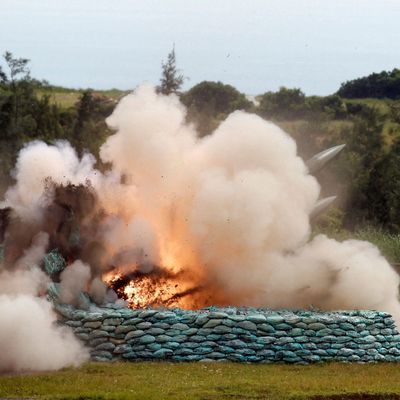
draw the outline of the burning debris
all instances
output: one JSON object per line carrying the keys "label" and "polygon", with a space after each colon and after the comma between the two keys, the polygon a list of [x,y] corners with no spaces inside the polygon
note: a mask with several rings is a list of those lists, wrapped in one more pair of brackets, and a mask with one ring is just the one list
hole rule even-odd
{"label": "burning debris", "polygon": [[180,291],[180,273],[173,274],[159,267],[153,267],[148,271],[139,270],[123,275],[119,273],[115,275],[112,270],[108,278],[104,277],[105,282],[122,298],[127,301],[131,308],[162,307],[169,307],[178,306],[181,299],[186,296],[190,296],[201,290],[201,287],[195,287]]}
{"label": "burning debris", "polygon": [[319,202],[319,184],[310,173],[342,149],[337,147],[317,155],[306,164],[297,155],[295,142],[278,127],[254,115],[238,111],[229,116],[210,137],[197,138],[194,127],[185,123],[185,110],[176,96],[159,96],[150,86],[143,86],[121,100],[107,122],[116,131],[100,148],[101,161],[112,166],[104,173],[95,168],[96,159],[88,153],[80,159],[68,143],[60,142],[50,145],[40,142],[31,143],[21,150],[14,173],[15,185],[7,190],[0,214],[0,237],[3,241],[4,257],[0,272],[0,296],[26,294],[36,296],[45,294],[48,287],[61,301],[85,307],[117,300],[118,296],[134,308],[157,306],[195,309],[211,305],[243,305],[261,307],[307,308],[311,305],[324,309],[377,309],[390,312],[399,321],[400,307],[397,299],[399,277],[372,244],[356,241],[337,242],[320,235],[309,242],[310,218],[329,204],[328,198]]}

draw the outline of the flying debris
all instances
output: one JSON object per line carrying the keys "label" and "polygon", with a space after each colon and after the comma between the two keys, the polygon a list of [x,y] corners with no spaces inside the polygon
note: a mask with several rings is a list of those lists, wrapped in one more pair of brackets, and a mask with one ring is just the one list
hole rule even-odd
{"label": "flying debris", "polygon": [[346,145],[345,144],[341,144],[330,148],[319,153],[315,155],[306,162],[306,166],[307,166],[310,174],[313,174],[317,172],[324,167],[327,163],[341,152]]}
{"label": "flying debris", "polygon": [[310,214],[310,220],[314,219],[318,216],[326,211],[332,204],[335,200],[336,200],[337,196],[329,196],[331,197],[324,198],[318,201],[315,205],[313,209]]}

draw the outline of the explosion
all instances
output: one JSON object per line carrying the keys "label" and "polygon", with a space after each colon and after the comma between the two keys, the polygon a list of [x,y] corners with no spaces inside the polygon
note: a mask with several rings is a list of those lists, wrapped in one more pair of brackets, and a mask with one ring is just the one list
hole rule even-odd
{"label": "explosion", "polygon": [[[131,308],[164,307],[201,308],[195,305],[194,297],[195,293],[201,290],[200,286],[189,289],[182,290],[182,283],[177,276],[169,276],[166,271],[160,270],[159,271],[150,273],[136,273],[125,275],[118,273],[112,272],[103,276],[103,280],[122,298],[126,300]],[[191,296],[190,303],[185,302],[185,296]]]}
{"label": "explosion", "polygon": [[[194,127],[185,122],[186,110],[175,95],[159,96],[151,86],[143,86],[121,100],[107,122],[115,131],[100,148],[100,160],[107,168],[97,169],[94,155],[85,154],[80,158],[66,141],[50,145],[40,142],[29,143],[20,152],[14,172],[15,184],[7,190],[0,215],[0,234],[4,247],[4,260],[1,266],[0,295],[42,295],[50,280],[60,285],[60,300],[79,305],[81,292],[87,292],[97,305],[123,298],[133,308],[156,306],[195,309],[210,305],[234,305],[278,308],[373,309],[387,311],[400,321],[400,307],[398,299],[399,276],[371,243],[350,240],[342,243],[320,235],[310,241],[310,216],[321,206],[319,185],[297,153],[295,142],[281,129],[255,115],[239,111],[234,112],[208,137],[198,138]],[[43,258],[56,253],[63,257],[66,265],[44,274]]]}

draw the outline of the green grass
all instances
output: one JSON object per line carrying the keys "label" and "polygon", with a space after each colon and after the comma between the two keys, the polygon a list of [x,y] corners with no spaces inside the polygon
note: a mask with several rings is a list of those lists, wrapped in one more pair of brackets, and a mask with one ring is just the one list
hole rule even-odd
{"label": "green grass", "polygon": [[74,106],[78,101],[80,96],[81,96],[81,92],[77,91],[65,92],[58,92],[43,90],[39,91],[38,90],[38,94],[39,98],[46,95],[50,96],[50,99],[51,103],[55,104],[62,108],[69,108]]}
{"label": "green grass", "polygon": [[360,230],[355,233],[354,238],[371,242],[379,248],[381,252],[391,263],[400,264],[400,234],[395,234],[389,233],[377,228],[367,227]]}
{"label": "green grass", "polygon": [[[52,88],[50,89],[41,89],[37,91],[38,96],[41,97],[45,95],[49,95],[51,103],[58,105],[59,107],[64,109],[72,107],[78,102],[80,97],[84,91],[83,89],[76,90],[72,89],[56,88]],[[93,90],[93,94],[101,96],[117,101],[129,92],[116,89],[111,89],[109,90]]]}
{"label": "green grass", "polygon": [[[375,364],[371,365],[349,364],[321,364],[306,366],[274,365],[255,365],[224,363],[186,363],[176,364],[164,362],[156,363],[119,363],[109,364],[89,364],[77,369],[66,369],[58,372],[0,376],[0,398],[71,399],[177,399],[201,399],[205,400],[226,399],[323,399],[334,398],[338,399],[387,398],[400,399],[400,367],[395,364]],[[380,397],[365,397],[365,394],[375,395]]]}
{"label": "green grass", "polygon": [[363,240],[373,243],[391,264],[400,264],[400,234],[391,233],[379,228],[371,226],[366,226],[356,230],[353,232],[343,229],[336,229],[331,227],[319,228],[315,229],[314,235],[321,233],[325,234],[329,237],[341,241],[352,239]]}
{"label": "green grass", "polygon": [[358,104],[367,105],[367,106],[376,108],[383,116],[387,116],[390,112],[390,104],[394,102],[394,100],[387,99],[367,98],[362,98],[360,99],[345,99],[346,104],[347,103]]}

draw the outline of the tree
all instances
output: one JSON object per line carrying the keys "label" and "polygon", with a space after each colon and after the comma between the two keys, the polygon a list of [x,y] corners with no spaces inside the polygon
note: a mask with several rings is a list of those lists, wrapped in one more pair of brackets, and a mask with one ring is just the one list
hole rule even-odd
{"label": "tree", "polygon": [[400,161],[400,141],[398,138],[393,145],[390,151],[379,161],[371,172],[368,189],[369,199],[369,215],[370,219],[389,230],[398,232],[400,228],[400,171],[399,167]]}
{"label": "tree", "polygon": [[231,85],[227,85],[220,82],[203,81],[192,88],[181,97],[182,102],[188,107],[188,119],[196,124],[198,130],[201,136],[211,133],[227,115],[236,110],[246,110],[250,109],[252,105],[250,101],[246,99],[245,95],[241,93]]}
{"label": "tree", "polygon": [[342,83],[342,84],[337,94],[345,98],[381,98],[400,99],[400,70],[395,68],[391,71],[383,71],[379,73],[373,73],[367,76]]}
{"label": "tree", "polygon": [[300,118],[305,116],[306,111],[307,111],[305,94],[298,88],[292,89],[281,87],[278,92],[267,92],[262,96],[259,107],[261,114],[267,118],[270,118],[280,120],[291,120]]}
{"label": "tree", "polygon": [[24,58],[15,58],[11,52],[6,51],[3,57],[8,68],[8,77],[5,73],[4,90],[2,97],[0,114],[4,114],[3,126],[6,125],[6,130],[1,133],[11,137],[15,137],[20,140],[22,136],[35,128],[34,118],[32,118],[32,107],[35,103],[36,99],[30,79],[30,72],[28,66],[29,60]]}
{"label": "tree", "polygon": [[347,117],[347,107],[345,102],[337,95],[331,95],[322,97],[318,96],[312,96],[306,97],[307,118],[310,119],[328,120],[335,119],[343,119]]}
{"label": "tree", "polygon": [[248,110],[251,106],[251,102],[246,99],[245,95],[241,93],[231,85],[224,84],[221,82],[203,81],[192,88],[182,96],[182,100],[187,107],[195,107],[200,112],[204,112],[210,110],[215,114],[228,114],[238,109],[243,109]]}
{"label": "tree", "polygon": [[0,83],[6,83],[7,81],[7,76],[3,70],[1,66],[0,67]]}
{"label": "tree", "polygon": [[178,92],[182,85],[185,79],[183,75],[178,72],[180,72],[176,67],[176,60],[175,49],[174,46],[169,54],[166,62],[162,62],[162,76],[160,82],[160,87],[159,89],[162,94],[170,95],[169,94]]}
{"label": "tree", "polygon": [[105,123],[105,119],[111,112],[113,107],[113,103],[103,96],[96,95],[89,89],[84,91],[76,105],[76,116],[71,136],[68,138],[72,143],[80,155],[85,151],[89,151],[93,154],[97,154],[100,147],[106,137],[110,132]]}
{"label": "tree", "polygon": [[371,107],[365,107],[361,112],[352,118],[353,126],[349,134],[339,141],[347,144],[346,150],[341,158],[341,162],[336,164],[336,170],[338,178],[347,184],[344,192],[347,193],[347,208],[350,212],[346,216],[346,222],[347,226],[352,228],[356,225],[364,221],[371,221],[382,222],[380,215],[377,211],[380,202],[378,194],[381,190],[379,179],[376,178],[376,173],[382,170],[382,166],[381,161],[384,156],[383,120],[378,110]]}
{"label": "tree", "polygon": [[29,62],[29,59],[21,58],[14,58],[12,53],[8,51],[6,51],[4,55],[4,58],[6,62],[9,69],[9,76],[11,83],[14,83],[18,76],[19,75],[24,74],[23,79],[29,79],[30,74],[30,70],[27,66]]}

